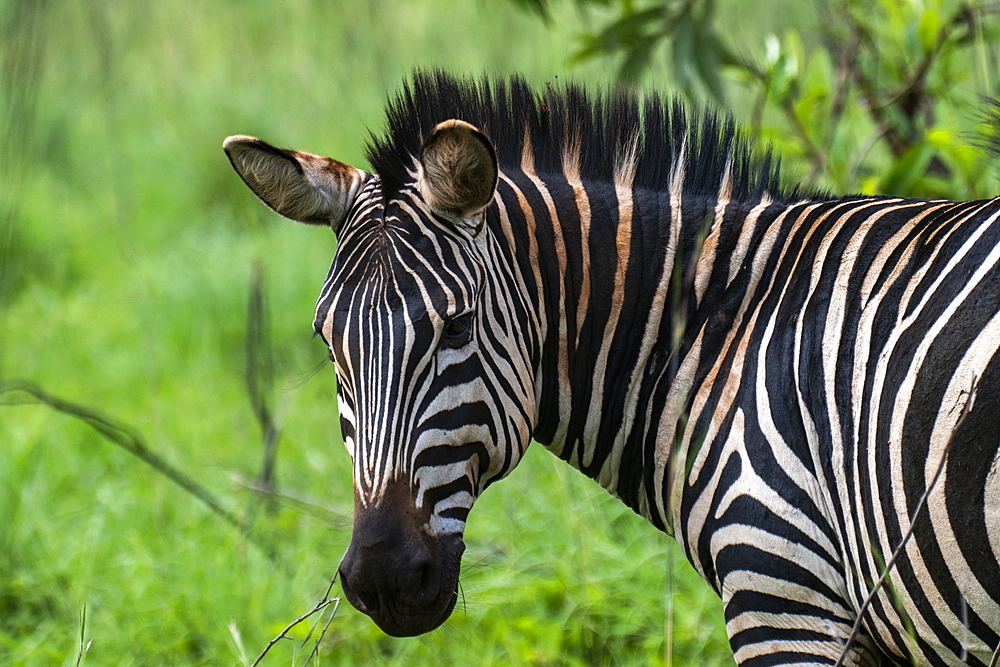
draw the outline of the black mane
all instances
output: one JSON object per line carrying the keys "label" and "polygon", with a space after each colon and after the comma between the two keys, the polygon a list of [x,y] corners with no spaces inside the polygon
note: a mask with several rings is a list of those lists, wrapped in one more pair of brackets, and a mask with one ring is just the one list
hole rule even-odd
{"label": "black mane", "polygon": [[563,146],[578,138],[581,156],[580,175],[584,180],[611,181],[617,152],[638,134],[640,138],[635,188],[665,190],[680,146],[687,141],[685,196],[716,195],[731,155],[732,197],[737,200],[758,200],[765,191],[775,201],[787,201],[804,195],[796,189],[781,188],[778,162],[768,153],[756,157],[731,117],[708,112],[692,120],[678,100],[667,101],[658,94],[645,95],[642,100],[632,92],[617,90],[595,94],[575,85],[547,86],[543,93],[537,95],[522,78],[515,76],[505,79],[460,79],[440,71],[419,71],[386,106],[388,128],[382,137],[372,137],[365,154],[380,179],[388,196],[412,179],[409,174],[424,138],[437,123],[456,117],[482,129],[494,143],[502,171],[519,170],[526,129],[530,134],[537,174],[561,174]]}

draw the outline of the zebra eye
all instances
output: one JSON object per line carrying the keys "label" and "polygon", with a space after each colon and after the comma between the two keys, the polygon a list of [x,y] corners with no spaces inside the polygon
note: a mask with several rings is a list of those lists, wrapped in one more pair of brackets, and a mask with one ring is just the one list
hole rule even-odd
{"label": "zebra eye", "polygon": [[446,324],[442,338],[441,345],[447,348],[456,349],[464,346],[471,340],[473,312],[471,311],[450,319]]}

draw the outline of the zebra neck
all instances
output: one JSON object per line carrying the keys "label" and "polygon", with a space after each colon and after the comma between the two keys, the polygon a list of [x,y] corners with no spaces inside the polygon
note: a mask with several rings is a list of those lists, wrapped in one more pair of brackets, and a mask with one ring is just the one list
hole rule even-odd
{"label": "zebra neck", "polygon": [[503,174],[500,189],[502,233],[513,242],[513,253],[527,297],[536,315],[538,350],[534,366],[536,410],[533,437],[664,531],[671,528],[667,499],[676,424],[687,409],[685,388],[672,387],[695,332],[704,323],[703,301],[713,290],[719,257],[725,255],[727,266],[740,267],[738,229],[732,210],[748,210],[744,203],[731,203],[724,187],[716,197],[683,198],[683,174],[674,176],[671,187],[662,191],[633,190],[628,183],[583,183],[564,174],[552,179],[528,173]]}

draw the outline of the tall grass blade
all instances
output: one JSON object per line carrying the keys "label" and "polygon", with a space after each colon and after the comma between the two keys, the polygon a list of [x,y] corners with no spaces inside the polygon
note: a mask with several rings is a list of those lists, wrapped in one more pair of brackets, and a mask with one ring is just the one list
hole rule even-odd
{"label": "tall grass blade", "polygon": [[[263,269],[259,260],[254,263],[248,301],[246,335],[245,379],[247,391],[253,411],[262,433],[264,454],[260,480],[261,487],[270,491],[274,491],[276,457],[279,432],[274,420],[272,402],[274,383],[274,369],[273,352],[270,337],[270,320],[265,296]],[[273,503],[268,503],[269,508],[273,509]]]}
{"label": "tall grass blade", "polygon": [[83,661],[84,657],[88,651],[92,642],[85,642],[86,621],[87,607],[85,602],[82,608],[79,641],[79,648],[76,663],[76,667],[80,667]]}

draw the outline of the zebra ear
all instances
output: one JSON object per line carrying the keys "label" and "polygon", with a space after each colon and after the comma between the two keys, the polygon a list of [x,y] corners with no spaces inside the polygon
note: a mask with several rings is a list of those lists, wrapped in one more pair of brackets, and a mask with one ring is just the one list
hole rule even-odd
{"label": "zebra ear", "polygon": [[338,230],[367,176],[363,171],[329,158],[293,150],[279,149],[253,137],[238,135],[227,137],[223,146],[234,168],[250,189],[265,203],[279,214],[303,223],[330,225],[334,231]]}
{"label": "zebra ear", "polygon": [[463,218],[469,218],[482,210],[492,201],[498,180],[498,167],[495,149],[486,135],[469,123],[453,119],[438,124],[424,142],[420,155],[421,171],[418,181],[420,191],[426,202],[433,210]]}

